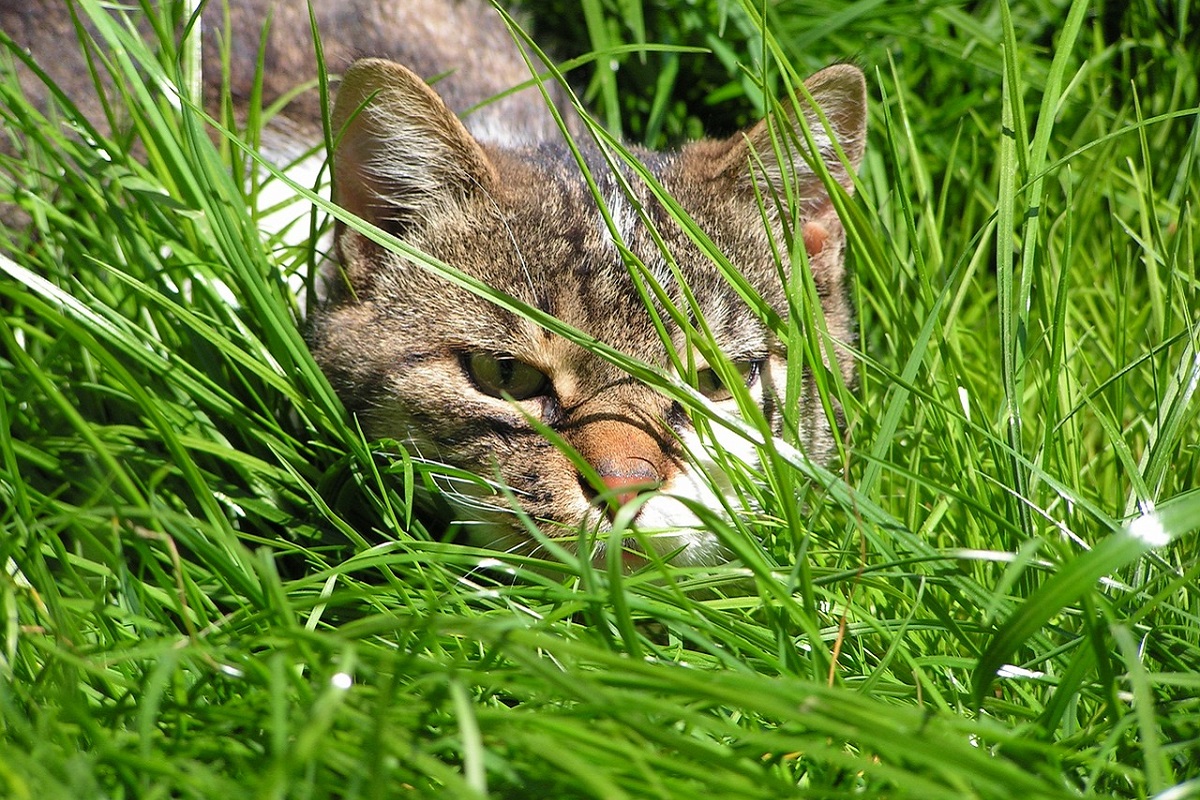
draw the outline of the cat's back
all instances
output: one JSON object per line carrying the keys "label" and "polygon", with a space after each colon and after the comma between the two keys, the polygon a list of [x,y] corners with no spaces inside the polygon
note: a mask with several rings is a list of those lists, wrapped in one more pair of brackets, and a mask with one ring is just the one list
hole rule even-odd
{"label": "cat's back", "polygon": [[[336,93],[339,77],[357,58],[382,57],[403,63],[432,84],[478,140],[502,146],[524,145],[560,138],[555,121],[537,85],[513,93],[512,88],[531,81],[532,74],[503,16],[485,0],[313,0],[215,0],[204,5],[198,27],[182,16],[173,20],[176,44],[185,31],[201,31],[203,86],[207,111],[219,120],[229,108],[240,125],[250,118],[257,91],[261,90],[262,108],[283,107],[267,119],[259,141],[265,158],[303,183],[312,185],[324,156],[319,147],[324,138],[319,74],[328,74],[331,93]],[[0,0],[0,29],[22,54],[5,53],[0,70],[14,72],[24,96],[51,118],[60,93],[101,136],[126,126],[123,103],[104,65],[114,60],[89,13],[112,13],[104,3],[59,0]],[[119,23],[134,25],[152,50],[157,50],[158,33],[141,5],[123,5]],[[23,228],[28,218],[12,205],[0,204],[0,226]],[[21,162],[20,140],[0,136],[0,153]],[[271,230],[287,229],[296,215],[285,207],[282,221],[266,223]],[[552,83],[545,88],[561,109],[566,105],[562,88]],[[281,196],[269,195],[266,207],[289,204],[290,191]],[[182,4],[157,4],[155,14],[183,8]]]}
{"label": "cat's back", "polygon": [[[375,56],[402,63],[423,79],[432,83],[449,108],[461,115],[531,79],[531,73],[503,17],[485,0],[351,0],[316,2],[311,9],[305,0],[239,0],[231,3],[229,26],[217,17],[223,13],[215,2],[205,13],[205,50],[207,59],[217,58],[223,38],[230,37],[235,65],[230,77],[234,96],[248,97],[258,73],[257,56],[266,19],[270,21],[261,74],[266,98],[278,98],[295,89],[298,75],[314,80],[319,71],[310,25],[315,19],[327,71],[338,75],[357,59]],[[483,106],[466,117],[467,127],[479,138],[505,144],[540,141],[557,135],[555,124],[535,86]],[[319,93],[306,90],[289,105],[289,116],[296,120],[319,121],[321,110]]]}
{"label": "cat's back", "polygon": [[[244,112],[260,80],[264,106],[289,97],[284,114],[296,134],[311,142],[321,126],[321,98],[317,88],[318,50],[312,34],[315,23],[325,68],[335,78],[358,58],[379,57],[401,62],[432,83],[453,111],[462,113],[531,79],[531,73],[502,16],[485,0],[318,0],[311,4],[305,0],[231,0],[205,4],[201,20],[205,93],[211,111],[226,90],[232,95],[235,110]],[[90,120],[104,130],[103,109],[78,41],[78,28],[95,38],[96,27],[81,7],[59,0],[0,0],[0,28]],[[478,137],[504,143],[539,141],[555,135],[556,126],[535,86],[490,104],[467,117],[468,128]],[[43,108],[51,94],[44,82],[18,61],[13,64],[25,95]],[[126,12],[148,42],[155,41],[154,29],[142,11],[131,5]],[[175,19],[178,34],[186,28],[187,19]]]}

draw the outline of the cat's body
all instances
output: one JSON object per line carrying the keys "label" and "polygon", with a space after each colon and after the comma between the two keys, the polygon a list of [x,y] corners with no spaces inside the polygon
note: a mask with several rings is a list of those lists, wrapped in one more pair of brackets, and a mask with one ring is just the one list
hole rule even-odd
{"label": "cat's body", "polygon": [[[530,79],[529,69],[516,55],[511,37],[497,15],[478,0],[316,0],[311,7],[321,38],[323,56],[329,72],[336,76],[361,57],[382,57],[403,63],[424,79],[437,80],[439,92],[452,107],[464,111]],[[318,66],[309,3],[299,0],[214,0],[205,4],[200,22],[203,66],[203,89],[209,112],[220,117],[219,98],[228,89],[237,116],[243,120],[260,76],[263,108],[285,97],[291,98],[282,113],[268,120],[261,144],[266,157],[281,167],[323,141],[322,112],[316,81]],[[0,0],[0,30],[33,58],[39,68],[101,133],[110,131],[104,108],[80,49],[77,25],[94,37],[95,25],[73,0]],[[557,129],[536,87],[488,104],[469,119],[474,133],[494,140],[531,141],[549,138]],[[12,61],[25,95],[43,108],[52,94],[47,85],[17,60]],[[133,13],[131,17],[145,38],[152,40],[153,29],[143,14]],[[121,104],[115,92],[106,84],[109,103],[119,118]],[[163,12],[174,4],[180,14],[184,4],[158,3]],[[549,87],[557,102],[563,103],[559,88]],[[7,137],[0,137],[0,151],[9,150]],[[226,49],[229,54],[227,76],[223,74]],[[96,71],[103,82],[108,76],[102,68]],[[261,46],[263,70],[257,70]]]}
{"label": "cat's body", "polygon": [[[405,243],[639,361],[674,375],[673,363],[697,364],[690,378],[718,408],[735,413],[736,403],[656,301],[669,344],[664,344],[629,266],[640,263],[670,302],[703,321],[777,431],[788,360],[783,347],[646,184],[627,167],[612,167],[586,135],[578,146],[604,201],[602,212],[540,94],[528,90],[459,120],[456,115],[530,76],[500,17],[481,0],[316,3],[330,71],[340,71],[352,55],[383,55],[402,60],[424,77],[445,74],[434,93],[415,73],[390,61],[362,60],[347,72],[334,109],[336,202]],[[339,224],[335,235],[339,275],[311,322],[310,342],[314,355],[370,436],[398,439],[418,455],[497,480],[512,493],[473,491],[458,504],[475,542],[499,549],[533,552],[537,542],[512,507],[512,497],[544,534],[570,545],[582,530],[607,531],[619,503],[638,502],[637,525],[651,532],[651,547],[681,563],[711,563],[722,558],[716,537],[702,528],[687,501],[720,509],[721,470],[706,458],[689,411],[592,352],[382,247],[350,226]],[[635,154],[777,315],[787,316],[785,221],[776,201],[785,175],[799,198],[801,236],[831,339],[843,343],[852,340],[852,319],[844,288],[842,229],[822,183],[801,156],[778,158],[779,139],[763,124],[728,140],[695,142],[674,154]],[[276,7],[265,82],[269,97],[316,75],[302,2],[235,2],[233,83],[236,94],[245,94],[245,59],[253,60],[265,6]],[[852,168],[862,157],[865,117],[864,79],[856,68],[841,65],[821,72],[806,84],[831,128],[802,99],[801,110],[828,171],[848,189],[851,181],[832,141],[836,139]],[[798,415],[802,445],[817,459],[829,451],[832,429],[806,377]],[[316,137],[321,112],[311,96],[289,106],[283,136]],[[752,464],[754,447],[735,438],[728,448]],[[696,301],[691,310],[679,279]]]}

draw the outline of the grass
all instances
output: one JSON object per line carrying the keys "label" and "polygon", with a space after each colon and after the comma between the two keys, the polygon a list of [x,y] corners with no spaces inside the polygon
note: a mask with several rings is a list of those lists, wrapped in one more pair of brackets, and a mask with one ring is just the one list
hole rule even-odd
{"label": "grass", "polygon": [[[757,3],[691,5],[676,27],[634,4],[586,3],[588,46],[603,50],[643,41],[671,44],[646,56],[678,65],[636,76],[639,70],[597,70],[588,95],[633,136],[681,136],[722,97],[753,111],[756,68],[740,70],[774,48],[801,73],[851,55],[870,73],[871,141],[858,195],[846,212],[859,331],[857,388],[827,387],[847,408],[845,455],[821,488],[804,479],[815,470],[782,449],[755,490],[765,512],[719,531],[742,558],[730,566],[621,575],[574,561],[534,572],[437,538],[425,466],[392,443],[364,442],[304,348],[290,275],[308,273],[311,252],[261,240],[244,190],[228,166],[242,151],[212,142],[206,122],[151,88],[168,74],[116,25],[101,30],[125,55],[113,62],[138,141],[66,136],[5,84],[0,111],[19,152],[5,161],[0,191],[28,211],[30,226],[4,232],[0,286],[0,797],[721,797],[1200,797],[1200,399],[1198,22],[1195,6],[823,2],[794,0],[768,6],[766,43],[756,30]],[[679,46],[719,47],[704,92],[668,79],[697,57]]]}

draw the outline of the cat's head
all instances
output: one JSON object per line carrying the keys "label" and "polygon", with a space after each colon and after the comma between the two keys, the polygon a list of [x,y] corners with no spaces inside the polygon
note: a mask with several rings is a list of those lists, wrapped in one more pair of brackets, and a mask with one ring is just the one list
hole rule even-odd
{"label": "cat's head", "polygon": [[[721,547],[680,497],[719,510],[723,472],[709,459],[686,409],[588,349],[377,244],[348,225],[337,226],[339,276],[311,326],[313,353],[370,436],[402,440],[414,454],[502,482],[544,534],[571,546],[583,529],[605,532],[619,503],[643,503],[635,522],[658,552],[684,564],[721,561]],[[439,261],[632,357],[671,374],[673,363],[695,365],[683,375],[716,406],[737,413],[731,391],[697,353],[657,299],[652,314],[627,265],[639,261],[669,299],[693,319],[681,280],[724,356],[777,431],[789,360],[784,348],[689,232],[630,168],[621,166],[625,187],[594,145],[579,145],[607,211],[607,222],[570,151],[561,141],[513,148],[480,143],[422,80],[395,63],[367,59],[346,73],[335,107],[335,200],[343,207]],[[854,334],[843,274],[844,231],[811,160],[794,151],[795,136],[781,136],[764,122],[726,140],[698,141],[673,154],[636,153],[644,166],[776,315],[788,315],[785,227],[790,227],[780,187],[789,184],[800,210],[800,233],[832,341],[848,343]],[[803,98],[798,103],[820,160],[848,191],[853,184],[832,140],[838,142],[852,170],[861,161],[865,140],[865,84],[860,70],[844,65],[823,70],[805,84],[821,115]],[[538,549],[508,494],[473,491],[457,503],[478,544],[527,554]],[[793,357],[791,368],[804,370],[801,408],[786,415],[800,423],[801,444],[815,460],[828,454],[832,433],[805,366]],[[748,463],[755,463],[754,447],[735,436],[723,446]],[[837,366],[850,381],[848,358]],[[784,122],[798,128],[795,111]]]}

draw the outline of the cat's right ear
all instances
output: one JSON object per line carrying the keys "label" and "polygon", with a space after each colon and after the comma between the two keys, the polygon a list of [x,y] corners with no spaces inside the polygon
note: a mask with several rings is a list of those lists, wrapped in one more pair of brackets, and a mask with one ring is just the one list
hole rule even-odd
{"label": "cat's right ear", "polygon": [[407,68],[384,59],[366,59],[355,62],[344,75],[331,115],[335,140],[333,195],[336,204],[385,230],[401,236],[409,226],[479,189],[486,190],[497,182],[494,168],[480,146],[432,88]]}
{"label": "cat's right ear", "polygon": [[[777,142],[778,132],[772,132],[769,121],[763,121],[742,134],[740,146],[734,147],[722,168],[726,174],[742,180],[752,178],[766,198],[782,189],[785,175],[795,188],[805,217],[814,219],[830,212],[827,191],[814,165],[815,160],[822,162],[834,180],[849,192],[854,190],[852,173],[858,170],[865,152],[867,102],[865,77],[856,66],[840,64],[826,68],[808,78],[804,84],[807,96],[797,97],[798,105],[784,104],[783,115],[793,134]],[[816,151],[809,153],[805,127]],[[839,145],[847,160],[843,162],[837,151]]]}

